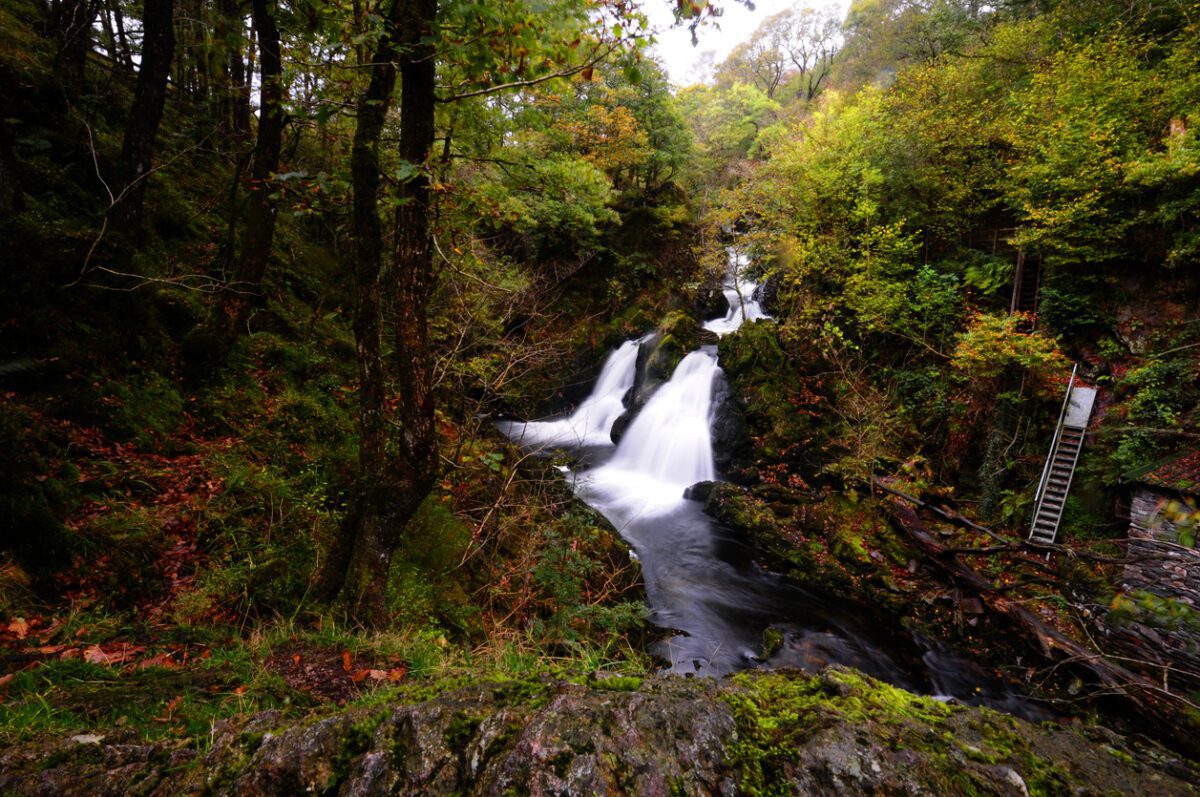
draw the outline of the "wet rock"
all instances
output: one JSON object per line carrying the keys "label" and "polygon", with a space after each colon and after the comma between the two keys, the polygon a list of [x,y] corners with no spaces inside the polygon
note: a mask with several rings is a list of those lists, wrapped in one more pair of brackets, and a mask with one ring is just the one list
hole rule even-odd
{"label": "wet rock", "polygon": [[727,473],[739,463],[746,460],[750,445],[744,411],[730,387],[728,380],[719,373],[713,384],[713,400],[710,425],[710,431],[715,464],[720,472]]}
{"label": "wet rock", "polygon": [[718,285],[713,285],[699,291],[693,304],[693,308],[697,317],[705,320],[722,318],[728,314],[730,306],[722,287]]}
{"label": "wet rock", "polygon": [[783,536],[776,516],[765,504],[755,499],[743,488],[727,482],[720,482],[715,484],[706,492],[704,512],[743,538],[756,543],[778,539]]}
{"label": "wet rock", "polygon": [[753,298],[758,301],[763,309],[768,315],[775,316],[779,314],[778,295],[781,278],[779,272],[773,272],[762,281],[755,292]]}
{"label": "wet rock", "polygon": [[641,345],[636,363],[635,382],[629,397],[626,412],[617,419],[611,430],[611,440],[618,444],[632,421],[657,390],[669,381],[676,367],[686,354],[698,346],[699,331],[695,319],[680,310],[668,314],[653,335]]}
{"label": "wet rock", "polygon": [[687,488],[684,493],[684,498],[699,501],[706,501],[711,494],[717,483],[710,481],[699,482]]}
{"label": "wet rock", "polygon": [[632,410],[628,410],[615,420],[610,431],[610,438],[614,444],[619,444],[629,426],[632,422],[635,414]]}

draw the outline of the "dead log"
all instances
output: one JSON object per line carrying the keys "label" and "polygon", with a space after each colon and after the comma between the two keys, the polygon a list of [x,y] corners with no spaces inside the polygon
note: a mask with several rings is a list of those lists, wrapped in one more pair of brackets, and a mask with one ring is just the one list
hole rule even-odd
{"label": "dead log", "polygon": [[1019,603],[1006,596],[1004,590],[982,576],[935,538],[912,507],[899,501],[890,501],[892,518],[920,550],[960,588],[975,593],[989,609],[1007,618],[1034,640],[1047,659],[1087,673],[1104,691],[1122,697],[1138,716],[1171,736],[1177,745],[1193,756],[1200,752],[1200,743],[1189,730],[1190,723],[1184,717],[1187,702],[1150,679],[1110,661],[1100,652],[1093,650],[1066,636]]}

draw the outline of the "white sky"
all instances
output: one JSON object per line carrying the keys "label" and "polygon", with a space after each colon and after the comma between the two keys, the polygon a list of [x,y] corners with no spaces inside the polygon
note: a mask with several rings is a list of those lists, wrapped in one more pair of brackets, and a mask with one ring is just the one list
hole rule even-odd
{"label": "white sky", "polygon": [[644,0],[642,7],[649,17],[653,26],[659,30],[658,42],[650,51],[663,62],[673,83],[680,86],[706,81],[711,75],[711,67],[719,64],[738,43],[747,39],[765,18],[792,6],[823,8],[836,8],[843,16],[849,7],[849,0],[756,0],[754,12],[735,0],[719,0],[725,12],[716,22],[703,25],[698,32],[699,43],[693,48],[687,25],[671,30],[673,0]]}

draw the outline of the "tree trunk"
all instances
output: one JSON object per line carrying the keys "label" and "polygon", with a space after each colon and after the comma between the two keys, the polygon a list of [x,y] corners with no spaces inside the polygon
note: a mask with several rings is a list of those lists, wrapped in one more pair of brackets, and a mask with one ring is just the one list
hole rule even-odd
{"label": "tree trunk", "polygon": [[222,138],[236,141],[244,136],[249,127],[249,115],[248,98],[244,91],[245,86],[244,67],[241,54],[243,44],[244,24],[239,0],[218,0],[214,12],[215,23],[208,68],[214,86],[210,98],[213,114],[218,123],[218,130]]}
{"label": "tree trunk", "polygon": [[[12,141],[5,121],[0,117],[0,218],[10,218],[24,209],[24,198],[20,182],[17,162],[12,149]],[[0,78],[5,76],[0,73]]]}
{"label": "tree trunk", "polygon": [[[399,37],[396,57],[401,81],[399,156],[417,169],[399,188],[393,268],[388,281],[380,285],[381,242],[375,204],[378,181],[377,150],[378,130],[385,108],[368,113],[366,130],[360,115],[361,140],[356,132],[354,160],[356,232],[365,236],[357,244],[359,278],[356,329],[362,384],[360,411],[362,466],[351,510],[341,530],[341,546],[349,550],[341,593],[349,616],[366,626],[379,627],[387,623],[386,588],[393,554],[407,525],[435,483],[438,465],[432,387],[432,361],[429,349],[426,311],[432,286],[432,260],[430,182],[425,168],[434,144],[435,65],[433,45],[427,39],[437,16],[437,0],[397,0],[389,16]],[[388,423],[379,340],[380,306],[393,307],[394,354],[393,368],[399,394],[392,423],[401,430],[392,455],[386,449]],[[374,76],[359,112],[365,111],[372,90],[382,90],[389,78],[382,74],[378,85]],[[384,71],[377,57],[374,72]]]}
{"label": "tree trunk", "polygon": [[283,96],[280,37],[271,0],[252,0],[251,9],[258,36],[261,78],[258,132],[248,195],[246,226],[242,241],[242,252],[230,289],[225,295],[221,310],[222,337],[226,349],[241,334],[254,304],[258,298],[269,261],[274,237],[277,203],[271,196],[275,188],[273,177],[279,168],[284,123],[282,102]]}
{"label": "tree trunk", "polygon": [[99,3],[94,0],[51,0],[49,7],[49,28],[57,46],[53,66],[54,73],[67,103],[72,105],[82,92],[84,84],[86,60],[91,48],[92,25],[98,13]]}
{"label": "tree trunk", "polygon": [[120,194],[110,212],[110,223],[118,243],[128,245],[136,243],[142,220],[145,191],[152,164],[155,140],[164,108],[168,77],[175,47],[173,16],[174,0],[144,0],[143,23],[144,39],[133,103],[130,110],[118,170]]}
{"label": "tree trunk", "polygon": [[392,100],[396,81],[396,27],[401,0],[393,0],[385,22],[386,27],[371,63],[369,84],[357,102],[357,121],[351,153],[351,172],[353,192],[353,229],[356,289],[354,326],[359,382],[359,474],[351,505],[324,563],[315,590],[319,600],[334,600],[342,588],[359,533],[360,518],[365,504],[372,502],[376,483],[386,482],[386,375],[382,356],[380,275],[382,270],[383,242],[378,210],[378,197],[380,180],[379,141]]}
{"label": "tree trunk", "polygon": [[231,88],[231,132],[237,140],[241,141],[249,135],[250,127],[250,107],[249,103],[250,83],[246,64],[241,53],[246,42],[243,13],[241,0],[222,0],[224,13],[228,14],[233,23],[233,37],[230,43],[228,57]]}
{"label": "tree trunk", "polygon": [[121,63],[127,72],[131,72],[133,67],[132,57],[130,51],[125,29],[124,22],[119,0],[109,0],[109,4],[111,8],[113,15],[118,44],[118,50]]}

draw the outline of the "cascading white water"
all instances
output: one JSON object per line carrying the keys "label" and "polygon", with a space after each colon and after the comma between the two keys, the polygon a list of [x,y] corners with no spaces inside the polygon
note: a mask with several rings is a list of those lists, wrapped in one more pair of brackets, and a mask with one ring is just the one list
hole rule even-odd
{"label": "cascading white water", "polygon": [[713,381],[718,369],[716,359],[710,352],[697,351],[689,354],[679,363],[669,382],[657,391],[638,415],[623,437],[615,455],[607,466],[642,473],[661,482],[685,487],[716,478],[709,426]]}
{"label": "cascading white water", "polygon": [[591,393],[569,417],[550,421],[519,422],[501,421],[497,425],[501,432],[520,444],[533,449],[563,447],[610,446],[612,427],[619,416],[625,412],[624,398],[634,384],[637,358],[640,340],[632,340],[624,343],[608,357]]}
{"label": "cascading white water", "polygon": [[744,276],[749,266],[749,259],[745,254],[734,247],[727,247],[729,270],[722,290],[730,307],[725,317],[704,322],[704,328],[721,336],[737,330],[744,322],[771,318],[754,297],[758,289],[758,283],[749,280]]}
{"label": "cascading white water", "polygon": [[653,395],[626,432],[612,458],[600,466],[577,474],[576,488],[580,495],[603,512],[620,528],[636,518],[644,518],[672,511],[684,502],[683,492],[694,483],[713,480],[716,475],[709,425],[714,379],[719,369],[714,355],[709,349],[689,353],[677,366],[670,380]]}

